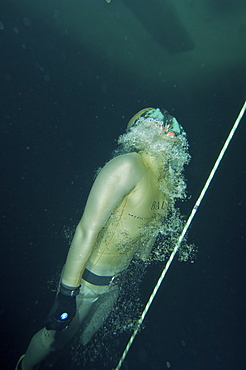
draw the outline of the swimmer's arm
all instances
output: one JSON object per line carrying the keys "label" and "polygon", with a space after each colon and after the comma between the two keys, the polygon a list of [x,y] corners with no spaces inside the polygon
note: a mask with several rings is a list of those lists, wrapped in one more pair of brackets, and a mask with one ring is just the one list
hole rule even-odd
{"label": "swimmer's arm", "polygon": [[91,254],[98,235],[101,229],[107,221],[113,210],[118,204],[142,179],[144,172],[141,157],[136,153],[132,153],[126,155],[118,156],[106,164],[99,174],[94,183],[90,192],[82,218],[78,225],[73,239],[70,248],[67,258],[62,277],[62,284],[69,287],[77,287],[80,283],[81,277],[88,260]]}

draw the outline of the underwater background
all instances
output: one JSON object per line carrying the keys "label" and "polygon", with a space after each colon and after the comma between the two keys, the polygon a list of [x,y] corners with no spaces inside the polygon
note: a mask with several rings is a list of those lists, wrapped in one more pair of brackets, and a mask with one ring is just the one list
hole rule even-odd
{"label": "underwater background", "polygon": [[[185,172],[188,196],[186,201],[176,204],[187,218],[230,130],[245,100],[246,92],[246,1],[206,0],[131,0],[83,0],[79,1],[53,0],[5,0],[0,3],[0,75],[1,207],[1,251],[0,266],[1,288],[0,313],[1,327],[0,368],[13,369],[19,357],[24,353],[33,334],[41,328],[53,301],[58,277],[64,263],[73,231],[80,218],[97,169],[108,160],[116,146],[118,136],[124,133],[128,120],[139,110],[148,106],[163,107],[173,114],[186,130],[192,158]],[[245,273],[246,250],[245,233],[245,115],[189,230],[188,241],[197,245],[196,262],[173,262],[144,322],[144,328],[137,336],[122,367],[128,369],[218,370],[245,369],[246,352],[245,337],[246,284]],[[99,333],[84,355],[76,340],[72,349],[53,369],[110,369],[115,368],[132,330],[120,331],[117,335]],[[164,265],[159,263],[148,268],[138,292],[142,304],[146,302]]]}

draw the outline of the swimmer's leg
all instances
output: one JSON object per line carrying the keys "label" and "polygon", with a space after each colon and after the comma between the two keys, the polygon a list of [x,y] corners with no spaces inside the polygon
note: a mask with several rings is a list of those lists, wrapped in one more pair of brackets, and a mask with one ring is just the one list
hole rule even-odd
{"label": "swimmer's leg", "polygon": [[[67,329],[61,332],[52,330],[48,330],[45,328],[41,329],[38,333],[35,334],[30,343],[21,364],[23,370],[32,370],[34,366],[45,360],[50,354],[53,357],[59,357],[60,354],[54,355],[55,351],[61,350],[66,345],[70,342],[80,327],[81,324],[96,301],[98,297],[93,293],[86,291],[76,297],[77,305],[77,311],[75,316],[71,323]],[[55,360],[52,358],[53,362]]]}
{"label": "swimmer's leg", "polygon": [[100,329],[104,322],[107,318],[112,310],[112,309],[118,298],[119,290],[118,286],[114,286],[110,292],[100,295],[92,310],[90,312],[86,319],[84,327],[80,338],[83,345],[86,345],[91,339],[96,332]]}

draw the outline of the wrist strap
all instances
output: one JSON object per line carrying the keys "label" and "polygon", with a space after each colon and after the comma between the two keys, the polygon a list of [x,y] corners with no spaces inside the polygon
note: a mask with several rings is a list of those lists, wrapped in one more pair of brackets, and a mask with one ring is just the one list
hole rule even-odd
{"label": "wrist strap", "polygon": [[64,294],[62,295],[73,297],[78,295],[80,290],[80,286],[79,286],[75,288],[71,287],[70,289],[65,287],[61,282],[60,289],[60,293]]}

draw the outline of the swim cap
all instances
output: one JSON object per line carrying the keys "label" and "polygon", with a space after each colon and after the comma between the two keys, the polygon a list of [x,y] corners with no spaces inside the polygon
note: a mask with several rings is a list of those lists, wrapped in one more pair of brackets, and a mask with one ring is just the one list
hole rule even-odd
{"label": "swim cap", "polygon": [[127,131],[129,131],[132,126],[136,124],[141,119],[153,119],[158,124],[162,126],[163,126],[164,131],[162,132],[167,136],[172,136],[185,135],[185,133],[182,127],[178,122],[175,117],[171,116],[166,110],[157,108],[158,109],[152,108],[146,108],[141,110],[132,117],[128,123],[127,127]]}

